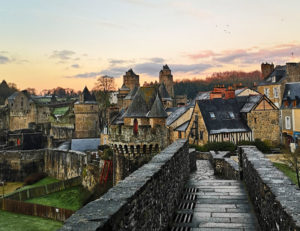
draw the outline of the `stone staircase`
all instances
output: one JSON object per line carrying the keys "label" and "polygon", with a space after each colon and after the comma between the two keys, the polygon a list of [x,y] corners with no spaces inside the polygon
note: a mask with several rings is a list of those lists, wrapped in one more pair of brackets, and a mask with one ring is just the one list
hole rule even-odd
{"label": "stone staircase", "polygon": [[182,196],[171,230],[174,231],[223,230],[227,231],[232,230],[259,230],[256,218],[253,212],[244,187],[241,182],[234,180],[220,180],[215,178],[209,162],[204,160],[197,160],[197,171],[191,175]]}

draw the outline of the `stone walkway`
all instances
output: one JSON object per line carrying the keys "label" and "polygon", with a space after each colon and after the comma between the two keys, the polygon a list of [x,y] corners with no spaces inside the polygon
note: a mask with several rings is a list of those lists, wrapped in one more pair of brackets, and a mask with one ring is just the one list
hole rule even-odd
{"label": "stone walkway", "polygon": [[259,230],[255,216],[251,209],[246,192],[242,183],[235,180],[220,180],[215,178],[214,172],[208,160],[197,160],[197,171],[191,174],[185,189],[175,217],[174,223],[171,229],[173,231],[195,231],[202,230],[217,231],[222,230],[226,231],[233,230]]}

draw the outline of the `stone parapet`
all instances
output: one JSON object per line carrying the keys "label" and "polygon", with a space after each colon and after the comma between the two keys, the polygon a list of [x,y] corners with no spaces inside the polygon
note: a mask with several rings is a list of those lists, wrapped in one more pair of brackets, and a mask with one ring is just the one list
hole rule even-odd
{"label": "stone parapet", "polygon": [[300,192],[287,176],[286,176],[280,171],[254,146],[240,146],[239,151],[240,168],[242,171],[242,176],[257,215],[258,220],[262,230],[300,230]]}
{"label": "stone parapet", "polygon": [[177,140],[157,155],[148,163],[144,165],[120,182],[99,199],[89,203],[69,218],[61,230],[155,230],[166,230],[172,220],[173,214],[177,205],[186,180],[190,172],[189,168],[190,164],[188,148],[186,140]]}

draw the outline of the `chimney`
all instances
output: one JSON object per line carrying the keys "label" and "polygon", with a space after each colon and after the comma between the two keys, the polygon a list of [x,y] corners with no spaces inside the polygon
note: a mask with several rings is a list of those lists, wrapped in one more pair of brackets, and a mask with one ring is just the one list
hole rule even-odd
{"label": "chimney", "polygon": [[272,63],[273,64],[266,63],[262,63],[261,66],[262,77],[263,79],[267,77],[269,75],[274,71],[274,64]]}

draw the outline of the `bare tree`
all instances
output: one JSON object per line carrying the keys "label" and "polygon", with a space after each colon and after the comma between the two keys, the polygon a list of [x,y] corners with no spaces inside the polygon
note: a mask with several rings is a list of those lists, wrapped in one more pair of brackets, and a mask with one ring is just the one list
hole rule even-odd
{"label": "bare tree", "polygon": [[36,95],[36,89],[34,88],[28,88],[26,89],[29,94],[32,95]]}
{"label": "bare tree", "polygon": [[109,76],[105,75],[105,76],[98,77],[94,89],[99,91],[106,92],[104,93],[109,92],[115,90],[115,81],[114,77]]}
{"label": "bare tree", "polygon": [[287,163],[296,173],[297,181],[299,189],[300,187],[300,180],[299,176],[300,164],[300,148],[298,147],[294,152],[290,151],[286,152],[284,156]]}

